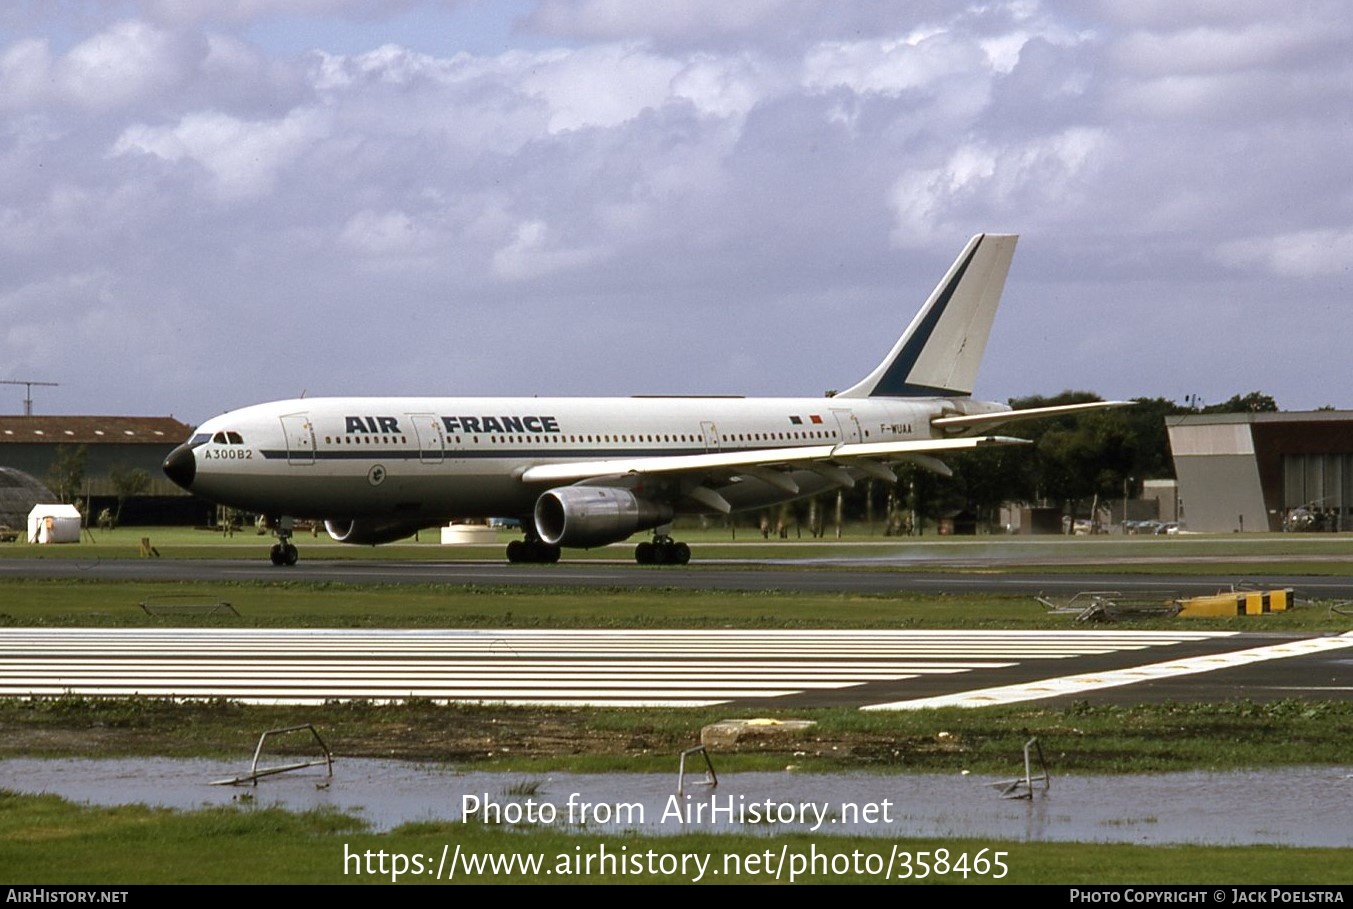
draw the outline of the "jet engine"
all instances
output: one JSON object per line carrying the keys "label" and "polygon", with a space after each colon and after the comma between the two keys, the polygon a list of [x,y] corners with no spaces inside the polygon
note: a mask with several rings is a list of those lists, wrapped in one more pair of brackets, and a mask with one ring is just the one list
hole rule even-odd
{"label": "jet engine", "polygon": [[406,518],[391,518],[387,519],[367,519],[325,520],[325,528],[331,538],[340,543],[359,545],[376,545],[393,542],[407,537],[429,525],[427,521],[411,522]]}
{"label": "jet engine", "polygon": [[653,528],[671,521],[674,513],[672,507],[640,498],[628,489],[604,487],[572,486],[549,490],[540,496],[534,508],[534,523],[540,539],[550,545],[584,548],[606,545],[624,540],[636,532]]}

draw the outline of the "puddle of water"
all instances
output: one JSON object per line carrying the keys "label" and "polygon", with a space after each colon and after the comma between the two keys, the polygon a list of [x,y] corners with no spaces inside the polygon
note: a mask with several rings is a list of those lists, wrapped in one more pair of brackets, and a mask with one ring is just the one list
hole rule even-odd
{"label": "puddle of water", "polygon": [[59,760],[13,759],[0,762],[0,787],[22,792],[56,794],[74,801],[102,805],[141,803],[182,809],[234,804],[281,807],[296,811],[326,807],[354,814],[380,832],[414,821],[458,821],[468,809],[498,814],[505,821],[536,819],[557,827],[611,833],[633,830],[651,833],[812,830],[821,833],[908,837],[969,837],[1024,841],[1122,842],[1144,844],[1264,844],[1321,847],[1353,847],[1353,826],[1346,821],[1353,798],[1353,773],[1343,768],[1290,768],[1275,772],[1181,773],[1125,777],[1054,777],[1046,793],[1037,783],[1033,800],[1005,800],[989,781],[975,776],[749,773],[722,776],[716,788],[688,785],[684,798],[676,795],[677,774],[571,774],[521,775],[458,771],[442,767],[366,759],[336,759],[331,781],[321,766],[262,779],[258,786],[211,786],[209,781],[235,777],[247,768],[205,760]]}

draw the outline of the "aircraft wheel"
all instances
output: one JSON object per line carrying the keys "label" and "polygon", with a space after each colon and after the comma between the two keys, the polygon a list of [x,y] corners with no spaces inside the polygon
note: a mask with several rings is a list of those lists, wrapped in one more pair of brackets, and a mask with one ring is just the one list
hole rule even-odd
{"label": "aircraft wheel", "polygon": [[297,563],[299,556],[298,551],[295,546],[289,543],[278,542],[272,546],[269,555],[271,563],[275,566],[291,566]]}
{"label": "aircraft wheel", "polygon": [[539,540],[514,540],[508,544],[507,551],[508,561],[516,563],[549,564],[558,562],[561,554],[561,548],[556,545],[547,544]]}
{"label": "aircraft wheel", "polygon": [[672,548],[672,564],[685,565],[689,563],[691,554],[689,546],[683,542],[676,542]]}
{"label": "aircraft wheel", "polygon": [[643,565],[649,565],[654,564],[655,558],[655,547],[653,543],[645,541],[636,545],[635,552],[635,559],[638,564]]}

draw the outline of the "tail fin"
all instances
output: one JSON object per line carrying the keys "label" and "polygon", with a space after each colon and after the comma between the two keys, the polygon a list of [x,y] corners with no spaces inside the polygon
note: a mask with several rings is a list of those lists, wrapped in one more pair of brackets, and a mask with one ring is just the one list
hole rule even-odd
{"label": "tail fin", "polygon": [[967,395],[971,394],[1017,240],[1017,235],[984,234],[973,237],[883,362],[861,381],[837,396],[853,398],[881,396],[902,397]]}

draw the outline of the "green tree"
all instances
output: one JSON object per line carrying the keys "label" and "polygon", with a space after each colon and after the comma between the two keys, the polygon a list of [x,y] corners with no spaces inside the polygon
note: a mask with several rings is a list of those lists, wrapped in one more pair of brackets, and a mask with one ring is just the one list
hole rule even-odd
{"label": "green tree", "polygon": [[66,445],[57,445],[55,453],[55,458],[47,473],[47,485],[63,504],[77,501],[84,478],[88,453],[85,445],[74,447]]}
{"label": "green tree", "polygon": [[1130,473],[1138,486],[1143,479],[1171,479],[1175,477],[1174,465],[1165,422],[1167,417],[1191,413],[1191,409],[1164,398],[1134,398],[1134,406],[1114,411],[1126,424],[1130,433],[1135,440],[1133,464]]}
{"label": "green tree", "polygon": [[139,495],[147,490],[151,484],[151,478],[145,470],[140,468],[127,468],[122,465],[116,465],[109,472],[109,478],[113,485],[116,495],[117,507],[113,519],[115,524],[120,524],[123,510],[126,499]]}
{"label": "green tree", "polygon": [[[909,521],[914,514],[915,522],[911,529],[911,533],[920,534],[928,523],[932,523],[946,513],[961,509],[964,504],[962,491],[952,478],[945,477],[928,468],[915,463],[903,463],[894,470],[899,479],[896,489],[896,498]],[[857,484],[857,490],[866,484]]]}
{"label": "green tree", "polygon": [[1258,391],[1254,391],[1244,395],[1238,394],[1220,404],[1207,406],[1201,409],[1203,413],[1243,413],[1276,412],[1280,409],[1273,397]]}
{"label": "green tree", "polygon": [[1037,456],[1031,446],[996,446],[966,452],[949,460],[954,473],[952,480],[942,481],[952,484],[960,494],[967,507],[975,513],[980,521],[993,525],[998,522],[998,510],[1005,502],[1030,503],[1036,501],[1037,471]]}

